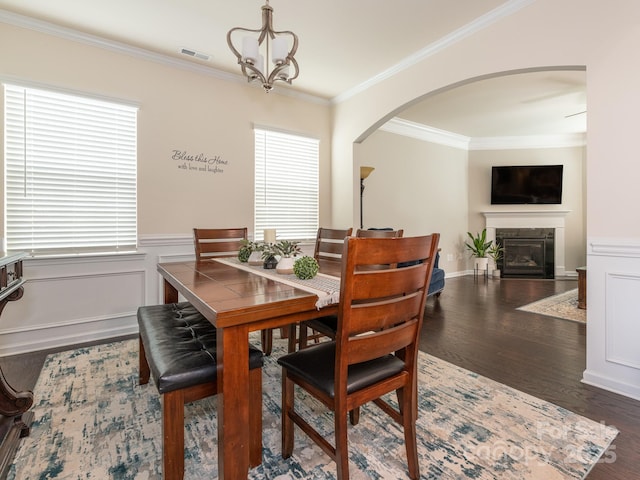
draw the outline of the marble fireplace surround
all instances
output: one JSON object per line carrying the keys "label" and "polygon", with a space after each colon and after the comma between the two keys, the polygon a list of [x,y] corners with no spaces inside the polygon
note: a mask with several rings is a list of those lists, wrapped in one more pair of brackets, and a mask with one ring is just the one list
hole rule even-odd
{"label": "marble fireplace surround", "polygon": [[492,211],[482,212],[486,220],[487,239],[495,241],[497,228],[554,228],[555,232],[554,245],[555,264],[554,267],[556,277],[565,276],[565,217],[571,211],[565,210],[556,210],[532,211]]}

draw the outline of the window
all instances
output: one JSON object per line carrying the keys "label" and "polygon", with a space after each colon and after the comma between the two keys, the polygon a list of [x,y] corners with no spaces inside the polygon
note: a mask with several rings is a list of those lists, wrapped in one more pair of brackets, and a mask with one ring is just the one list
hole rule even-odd
{"label": "window", "polygon": [[263,240],[264,229],[276,228],[278,240],[294,240],[315,239],[318,227],[319,165],[319,141],[312,138],[256,128],[255,133],[255,217],[254,233],[255,240]]}
{"label": "window", "polygon": [[34,254],[59,254],[131,250],[135,248],[137,236],[136,211],[136,168],[137,108],[90,98],[12,85],[5,85],[5,234],[8,250],[25,251]]}

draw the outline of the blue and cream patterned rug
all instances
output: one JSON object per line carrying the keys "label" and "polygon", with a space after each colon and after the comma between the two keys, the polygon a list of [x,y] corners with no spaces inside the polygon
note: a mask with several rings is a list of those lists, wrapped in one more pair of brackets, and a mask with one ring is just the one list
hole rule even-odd
{"label": "blue and cream patterned rug", "polygon": [[[607,449],[617,434],[616,430],[428,355],[420,354],[418,441],[422,479],[579,479],[584,477]],[[48,357],[35,389],[35,418],[30,436],[23,439],[8,477],[12,480],[33,479],[161,479],[161,432],[159,395],[154,385],[137,386],[138,358],[136,339],[55,354]],[[293,457],[285,461],[280,454],[280,370],[275,360],[286,348],[285,340],[275,340],[273,356],[266,358],[264,369],[264,405],[263,464],[249,472],[252,479],[335,479],[335,464],[298,430]],[[351,479],[407,479],[403,432],[374,406],[364,406],[360,423],[349,431]],[[185,409],[185,479],[217,478],[216,397],[188,405]],[[315,418],[315,424],[329,434],[332,430],[331,416],[322,405],[304,398],[296,402]]]}

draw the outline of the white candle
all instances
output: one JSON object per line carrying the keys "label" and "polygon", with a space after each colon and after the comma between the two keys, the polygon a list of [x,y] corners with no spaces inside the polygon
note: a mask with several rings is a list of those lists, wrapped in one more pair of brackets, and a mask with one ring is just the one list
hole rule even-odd
{"label": "white candle", "polygon": [[257,38],[249,37],[244,37],[243,40],[242,55],[244,60],[252,64],[255,64],[258,58],[259,53],[258,48],[258,42]]}
{"label": "white candle", "polygon": [[288,53],[287,46],[287,42],[285,38],[281,37],[275,37],[272,42],[272,62],[277,65],[283,63]]}
{"label": "white candle", "polygon": [[267,243],[275,243],[276,241],[276,229],[264,229],[264,242]]}
{"label": "white candle", "polygon": [[255,65],[259,72],[264,75],[265,71],[265,65],[264,56],[261,54],[259,54]]}

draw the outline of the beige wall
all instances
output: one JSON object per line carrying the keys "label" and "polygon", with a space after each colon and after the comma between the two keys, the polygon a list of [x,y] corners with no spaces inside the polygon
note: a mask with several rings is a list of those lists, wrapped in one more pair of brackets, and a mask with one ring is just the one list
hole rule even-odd
{"label": "beige wall", "polygon": [[586,236],[588,277],[587,346],[587,365],[583,378],[585,382],[640,399],[640,328],[637,322],[637,299],[640,294],[640,224],[636,210],[640,200],[640,190],[635,185],[640,174],[640,165],[637,161],[637,126],[633,120],[640,109],[640,65],[637,59],[637,47],[640,43],[640,3],[635,0],[617,0],[606,5],[594,0],[536,0],[512,15],[467,38],[462,39],[442,52],[428,56],[418,63],[339,103],[334,110],[334,134],[332,138],[332,169],[342,175],[333,177],[333,221],[357,223],[356,166],[353,151],[353,142],[360,142],[396,113],[422,96],[477,78],[508,72],[568,66],[585,66],[587,74],[588,121],[586,175]]}
{"label": "beige wall", "polygon": [[[327,224],[331,222],[330,109],[328,105],[307,102],[277,94],[265,94],[261,89],[238,82],[224,81],[209,75],[87,45],[0,23],[0,77],[4,80],[18,79],[81,93],[125,100],[139,105],[138,166],[138,226],[140,235],[190,233],[194,226],[247,226],[253,230],[253,125],[258,124],[312,136],[320,139],[321,173],[321,223]],[[222,173],[179,169],[180,165],[197,163],[172,159],[174,150],[187,151],[189,155],[219,156],[225,164],[221,164]]]}
{"label": "beige wall", "polygon": [[[477,150],[467,151],[378,130],[361,143],[355,145],[354,162],[358,165],[372,166],[376,169],[365,182],[363,204],[365,228],[390,226],[404,229],[407,235],[427,234],[433,232],[440,232],[441,265],[449,273],[465,271],[470,268],[468,251],[464,247],[467,231],[480,231],[487,225],[483,212],[500,211],[567,210],[565,234],[565,267],[568,274],[575,274],[575,268],[586,264],[586,233],[584,220],[585,152],[584,147],[504,150]],[[563,201],[561,205],[494,206],[490,204],[491,166],[496,165],[526,165],[531,164],[564,164]]]}
{"label": "beige wall", "polygon": [[468,218],[468,164],[466,151],[423,141],[378,130],[355,148],[355,161],[360,165],[372,166],[376,169],[365,181],[365,190],[363,198],[364,227],[386,227],[403,228],[406,235],[421,235],[436,232],[441,234],[440,243],[441,253],[440,266],[449,274],[465,270],[467,255],[463,248],[463,236],[467,230]]}

